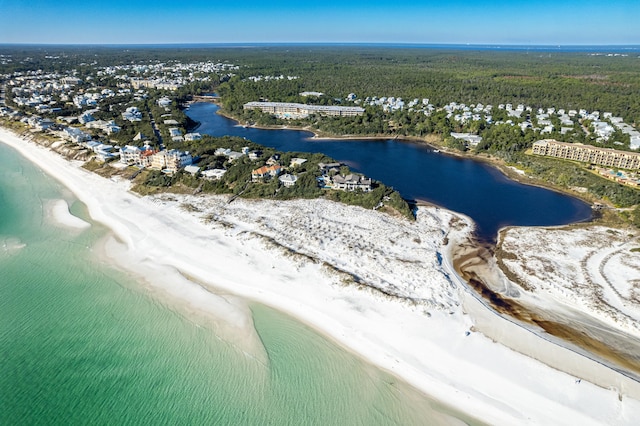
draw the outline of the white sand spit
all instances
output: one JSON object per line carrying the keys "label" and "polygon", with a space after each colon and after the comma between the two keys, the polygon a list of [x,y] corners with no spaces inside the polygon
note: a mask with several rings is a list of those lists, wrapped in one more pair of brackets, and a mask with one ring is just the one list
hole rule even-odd
{"label": "white sand spit", "polygon": [[89,223],[70,213],[68,204],[65,200],[59,199],[61,200],[53,200],[48,202],[47,207],[49,213],[49,217],[53,219],[54,223],[68,228],[79,229],[86,229],[91,226]]}

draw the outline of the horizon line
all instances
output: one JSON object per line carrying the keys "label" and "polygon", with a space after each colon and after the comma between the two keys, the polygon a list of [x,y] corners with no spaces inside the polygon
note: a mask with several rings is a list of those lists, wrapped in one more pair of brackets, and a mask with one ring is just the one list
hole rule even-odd
{"label": "horizon line", "polygon": [[474,43],[454,42],[450,43],[408,42],[344,42],[338,41],[324,42],[320,41],[306,42],[251,42],[179,42],[127,43],[68,43],[64,42],[60,43],[34,42],[0,42],[0,46],[67,46],[98,47],[136,47],[147,46],[151,47],[174,46],[244,46],[248,47],[257,46],[307,46],[311,45],[322,46],[404,46],[427,47],[432,46],[437,47],[441,46],[462,47],[520,47],[525,48],[529,47],[536,48],[543,47],[547,48],[578,47],[586,48],[593,47],[640,48],[640,44],[622,43],[595,44],[587,43],[578,44],[572,43],[543,43],[539,44],[529,43],[495,43],[491,42],[483,43]]}

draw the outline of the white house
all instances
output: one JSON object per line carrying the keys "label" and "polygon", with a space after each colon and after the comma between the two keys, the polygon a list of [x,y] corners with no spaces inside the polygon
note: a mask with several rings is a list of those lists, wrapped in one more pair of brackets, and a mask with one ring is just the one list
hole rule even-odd
{"label": "white house", "polygon": [[172,100],[165,96],[165,97],[160,98],[157,102],[160,107],[166,108],[170,106],[172,102]]}
{"label": "white house", "polygon": [[255,161],[257,161],[260,157],[262,155],[262,151],[258,150],[253,151],[249,152],[248,156],[250,160]]}
{"label": "white house", "polygon": [[307,162],[307,159],[301,158],[292,158],[290,164],[290,166],[291,168],[299,166]]}
{"label": "white house", "polygon": [[95,121],[95,118],[88,112],[86,112],[84,113],[78,117],[78,121],[82,124],[84,124]]}
{"label": "white house", "polygon": [[290,187],[294,186],[298,178],[294,175],[289,174],[280,175],[278,179],[280,183],[286,187]]}
{"label": "white house", "polygon": [[122,114],[122,118],[131,122],[140,121],[142,120],[142,114],[138,109],[137,107],[128,107]]}
{"label": "white house", "polygon": [[211,180],[217,180],[221,179],[226,172],[226,170],[224,169],[209,169],[211,170],[206,170],[201,173],[201,176],[206,179]]}
{"label": "white house", "polygon": [[470,133],[459,133],[451,132],[451,136],[456,139],[462,140],[466,142],[469,146],[475,146],[479,144],[482,140],[482,137],[478,135],[474,135]]}
{"label": "white house", "polygon": [[120,148],[120,162],[126,164],[137,164],[140,160],[142,154],[142,150],[136,146],[127,145]]}
{"label": "white house", "polygon": [[172,150],[168,151],[163,151],[153,154],[150,167],[154,169],[166,171],[170,173],[175,173],[180,169],[192,163],[192,158],[189,152],[184,152],[176,150]]}
{"label": "white house", "polygon": [[192,165],[186,165],[184,171],[194,176],[200,171],[200,167]]}
{"label": "white house", "polygon": [[63,130],[64,137],[69,139],[75,143],[80,143],[91,140],[91,136],[79,129],[72,127],[68,127]]}

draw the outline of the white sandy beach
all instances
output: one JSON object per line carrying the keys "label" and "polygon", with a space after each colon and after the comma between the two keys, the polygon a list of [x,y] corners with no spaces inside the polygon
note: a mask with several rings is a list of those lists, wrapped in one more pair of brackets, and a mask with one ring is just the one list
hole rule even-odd
{"label": "white sandy beach", "polygon": [[[564,229],[550,229],[546,230],[521,228],[513,228],[505,231],[501,239],[502,249],[518,260],[505,259],[504,263],[515,276],[524,281],[534,294],[546,294],[546,298],[552,298],[557,302],[585,312],[589,312],[613,328],[617,328],[636,337],[640,337],[640,251],[640,239],[636,230],[618,230],[594,226],[587,229],[568,230]],[[541,252],[535,252],[534,247],[542,244],[546,249]]]}
{"label": "white sandy beach", "polygon": [[[378,366],[387,369],[432,397],[491,424],[636,424],[640,414],[640,384],[583,357],[544,340],[490,312],[468,294],[451,266],[451,246],[467,238],[473,227],[468,219],[436,207],[420,207],[415,224],[372,211],[319,200],[283,202],[237,200],[228,205],[225,197],[167,195],[143,198],[127,191],[129,182],[109,180],[88,172],[47,149],[25,141],[1,128],[0,140],[13,147],[71,190],[88,208],[92,218],[108,226],[122,244],[110,242],[107,249],[120,266],[144,275],[147,282],[161,282],[165,292],[202,311],[210,310],[227,321],[222,332],[243,330],[247,351],[261,358],[246,307],[233,295],[261,302],[299,318]],[[519,351],[546,358],[558,368],[574,365],[582,380],[510,349],[475,331],[475,327],[492,331],[493,338],[507,341]]]}

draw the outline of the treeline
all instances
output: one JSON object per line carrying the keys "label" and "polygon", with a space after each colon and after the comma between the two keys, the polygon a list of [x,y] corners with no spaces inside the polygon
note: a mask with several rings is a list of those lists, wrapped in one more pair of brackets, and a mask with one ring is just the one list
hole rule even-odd
{"label": "treeline", "polygon": [[[522,103],[535,108],[549,107],[609,111],[631,123],[640,121],[640,100],[636,95],[640,89],[640,76],[636,71],[640,61],[635,54],[627,57],[590,56],[587,52],[462,51],[416,48],[344,47],[276,47],[229,52],[227,56],[233,62],[250,65],[241,68],[227,95],[234,94],[228,101],[242,103],[263,98],[275,101],[293,101],[300,91],[321,91],[330,99],[343,97],[352,92],[363,98],[367,96],[394,96],[406,99],[429,98],[434,105],[441,106],[453,101],[471,104]],[[300,78],[290,81],[246,82],[247,87],[241,87],[241,80],[252,75],[292,75]]]}
{"label": "treeline", "polygon": [[[640,75],[637,71],[640,59],[632,52],[628,57],[600,55],[596,57],[589,52],[465,50],[453,50],[417,47],[413,48],[350,46],[265,46],[237,49],[229,47],[144,47],[122,46],[118,47],[92,46],[2,46],[0,54],[11,55],[12,62],[0,66],[0,73],[35,70],[63,72],[72,68],[79,69],[80,75],[92,73],[96,67],[148,62],[185,62],[204,61],[229,62],[240,66],[232,89],[227,94],[233,93],[235,98],[227,100],[231,109],[234,102],[242,103],[264,97],[274,101],[294,100],[300,91],[319,91],[325,93],[329,102],[353,92],[360,96],[394,96],[406,99],[428,98],[436,105],[444,105],[452,101],[473,104],[523,103],[535,108],[546,107],[608,111],[623,118],[629,123],[640,122]],[[299,79],[252,83],[247,87],[239,87],[239,81],[253,75],[295,76]]]}
{"label": "treeline", "polygon": [[[479,134],[485,141],[479,149],[498,155],[505,151],[517,151],[530,146],[533,141],[543,138],[554,138],[571,142],[595,144],[595,134],[587,134],[577,122],[574,132],[565,137],[560,134],[560,122],[556,119],[554,132],[545,134],[533,129],[521,130],[492,125],[481,120],[464,124],[447,119],[447,114],[442,112],[428,116],[408,110],[385,112],[379,107],[367,107],[364,116],[351,118],[314,117],[299,121],[280,120],[267,114],[242,110],[244,103],[257,100],[350,105],[344,98],[353,91],[361,99],[368,96],[397,96],[406,100],[428,98],[437,107],[452,103],[493,105],[493,122],[512,120],[516,124],[526,120],[527,113],[520,118],[508,117],[505,111],[497,108],[499,104],[525,105],[533,108],[580,109],[613,113],[632,125],[640,122],[640,75],[634,71],[640,62],[638,57],[592,56],[585,52],[541,52],[451,51],[432,49],[404,49],[347,47],[338,49],[333,47],[249,49],[237,54],[236,63],[251,63],[241,68],[237,75],[217,88],[224,110],[244,122],[261,125],[310,125],[318,130],[337,135],[423,136],[429,134],[445,136],[452,132],[469,132]],[[629,150],[629,137],[618,131],[605,143],[597,142],[598,146]],[[250,81],[247,76],[285,76],[282,80]],[[303,97],[298,94],[304,91],[319,91],[326,94],[320,97]],[[458,141],[448,140],[450,146],[461,147]],[[530,119],[536,124],[535,114],[530,114]],[[298,77],[290,80],[286,76]]]}

